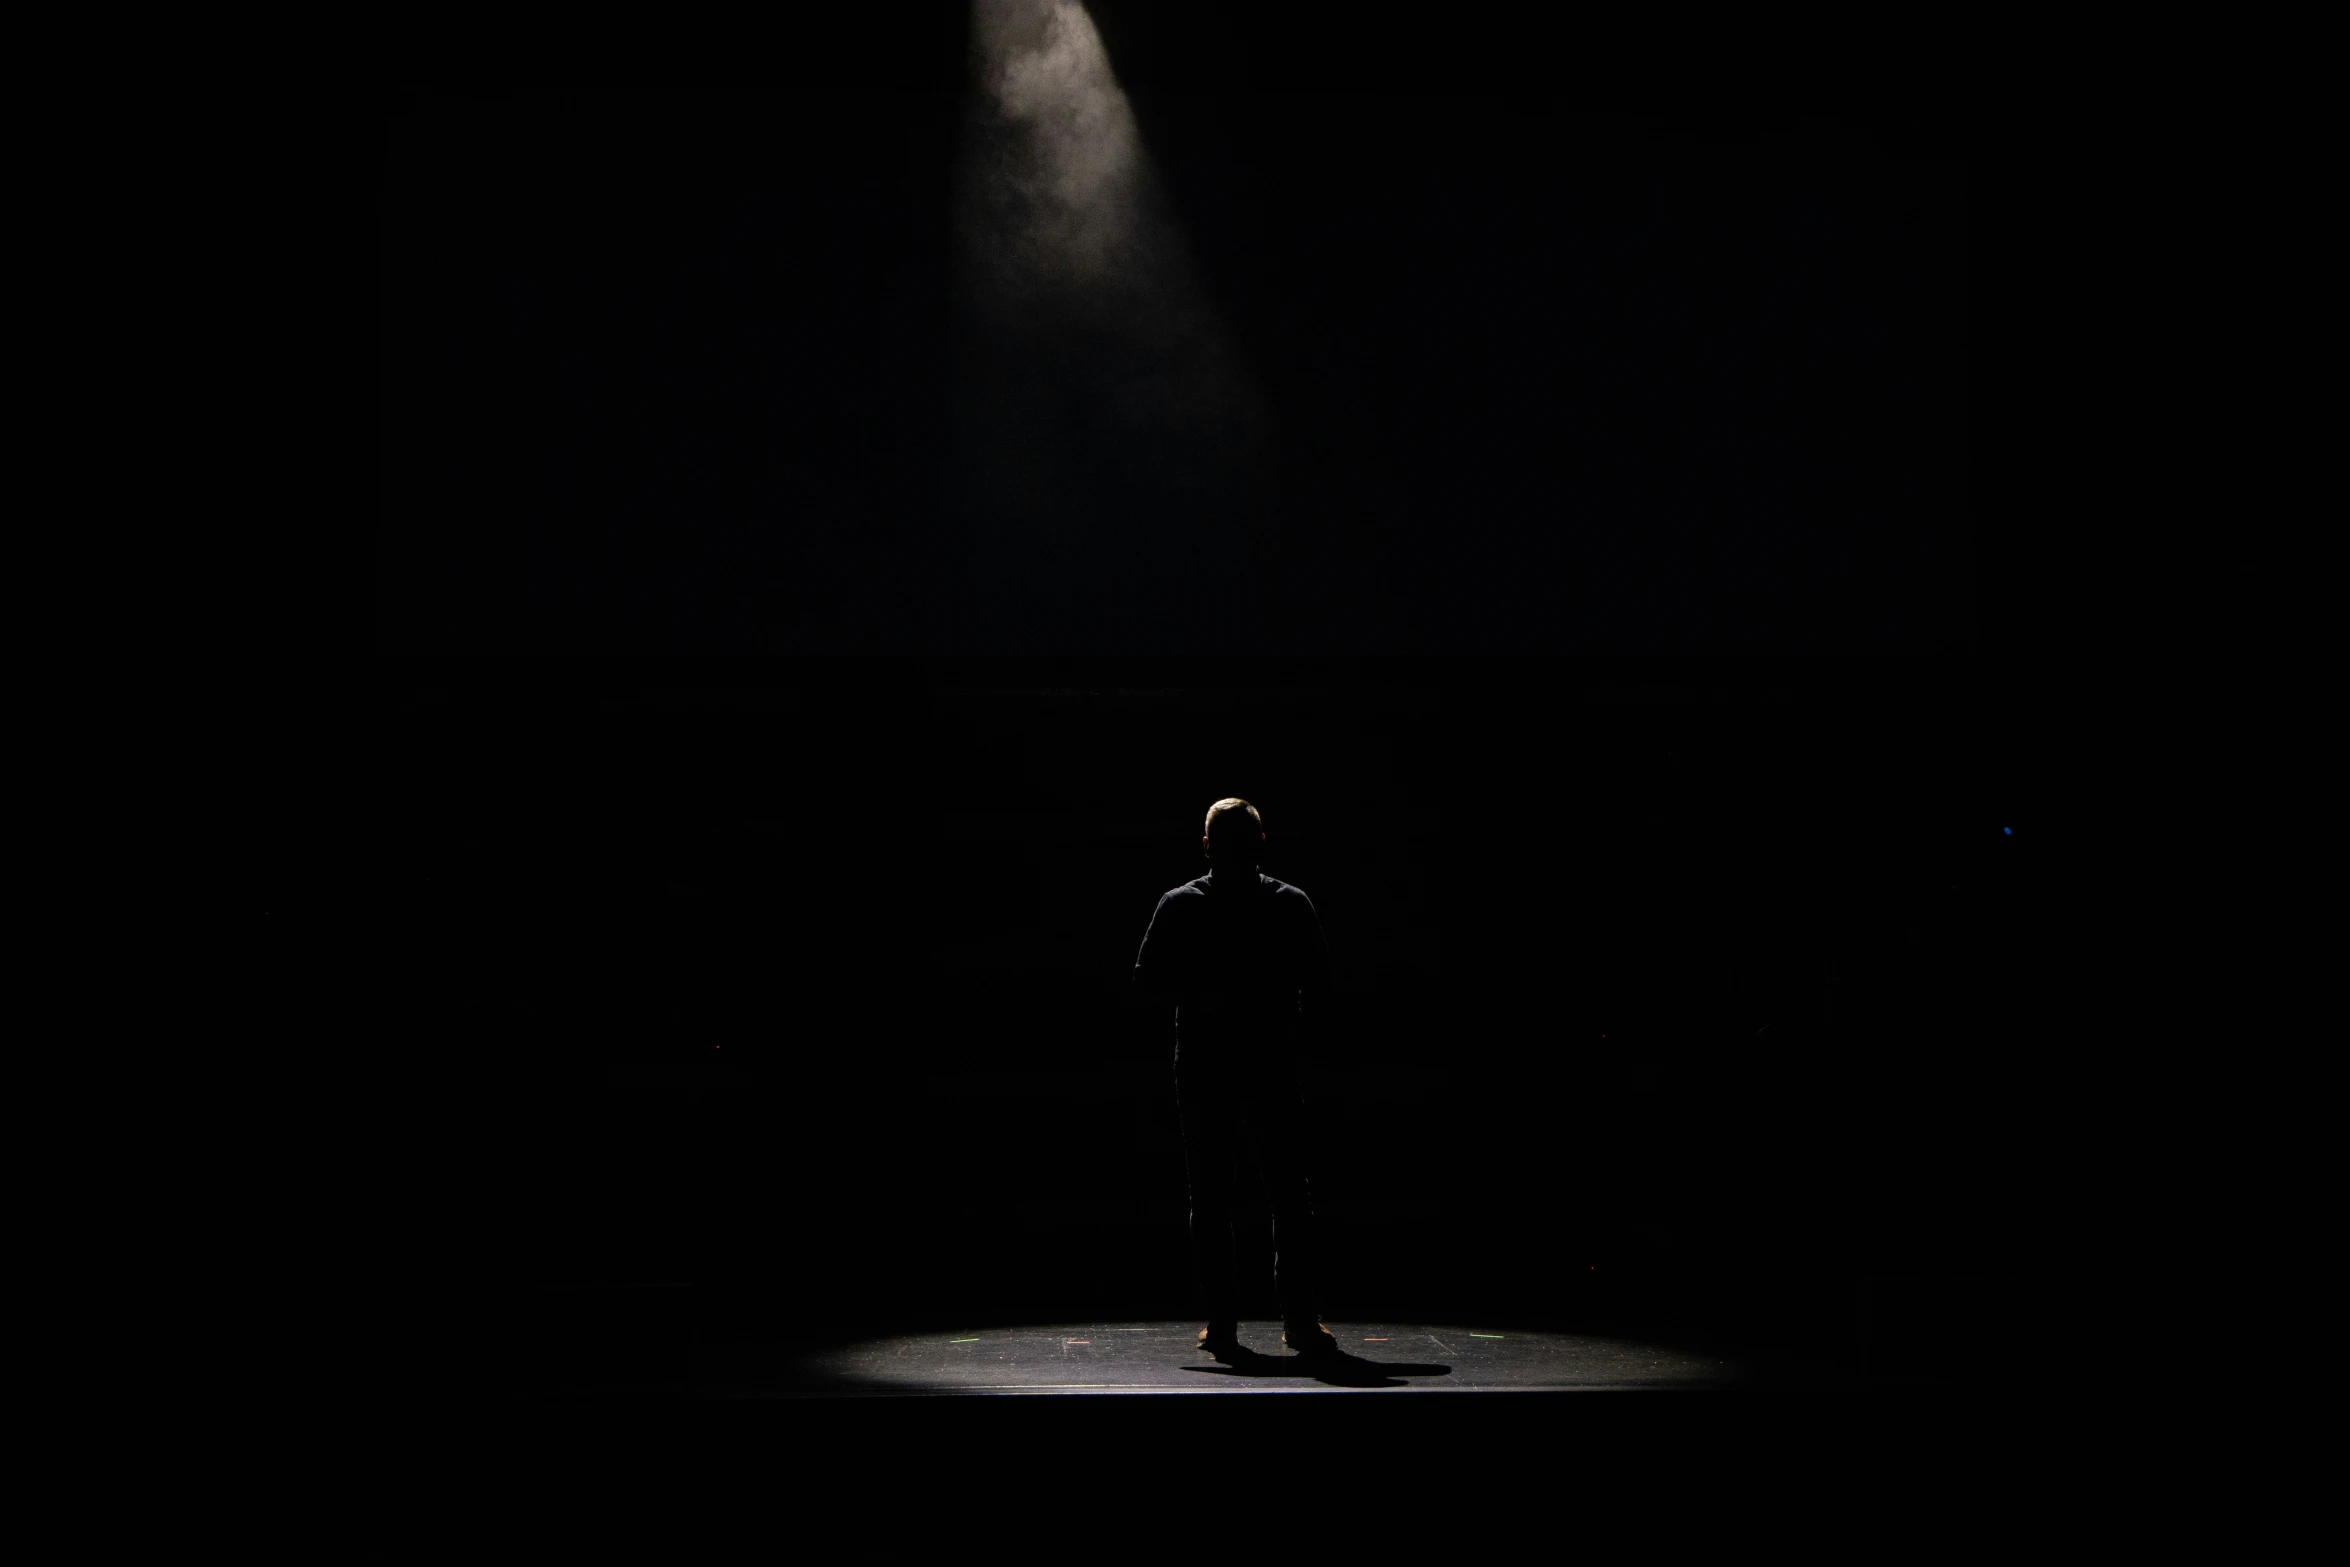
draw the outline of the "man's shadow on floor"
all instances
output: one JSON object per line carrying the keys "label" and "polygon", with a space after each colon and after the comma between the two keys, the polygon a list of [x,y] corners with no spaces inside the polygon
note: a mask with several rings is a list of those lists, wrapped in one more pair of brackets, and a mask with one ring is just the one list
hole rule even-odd
{"label": "man's shadow on floor", "polygon": [[1211,1365],[1189,1365],[1181,1368],[1198,1374],[1263,1378],[1309,1378],[1331,1386],[1365,1388],[1410,1386],[1407,1378],[1447,1375],[1451,1367],[1439,1364],[1371,1362],[1342,1352],[1315,1357],[1293,1355],[1270,1356],[1242,1347]]}

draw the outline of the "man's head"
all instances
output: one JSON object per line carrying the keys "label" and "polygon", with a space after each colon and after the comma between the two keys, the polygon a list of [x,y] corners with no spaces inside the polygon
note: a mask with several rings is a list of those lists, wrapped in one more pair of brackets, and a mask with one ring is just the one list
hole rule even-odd
{"label": "man's head", "polygon": [[1264,837],[1260,816],[1256,808],[1243,799],[1231,797],[1216,802],[1207,813],[1203,846],[1211,862],[1211,868],[1246,876],[1257,872]]}

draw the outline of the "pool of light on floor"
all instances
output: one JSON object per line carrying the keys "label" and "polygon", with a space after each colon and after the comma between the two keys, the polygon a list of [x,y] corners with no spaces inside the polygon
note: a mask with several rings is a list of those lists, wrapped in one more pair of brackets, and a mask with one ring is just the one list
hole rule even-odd
{"label": "pool of light on floor", "polygon": [[934,1332],[879,1337],[814,1353],[799,1362],[799,1378],[805,1385],[917,1392],[1165,1392],[1314,1391],[1332,1388],[1420,1388],[1473,1391],[1723,1386],[1745,1378],[1741,1366],[1720,1356],[1613,1336],[1527,1331],[1504,1324],[1458,1325],[1328,1321],[1341,1353],[1336,1362],[1312,1363],[1284,1348],[1279,1323],[1243,1323],[1238,1337],[1246,1353],[1237,1363],[1221,1363],[1200,1349],[1196,1322],[1159,1322],[966,1325]]}

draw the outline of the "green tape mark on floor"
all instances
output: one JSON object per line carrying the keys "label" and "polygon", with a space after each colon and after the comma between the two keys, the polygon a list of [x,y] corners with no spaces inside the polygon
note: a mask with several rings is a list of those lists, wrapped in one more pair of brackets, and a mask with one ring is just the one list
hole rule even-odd
{"label": "green tape mark on floor", "polygon": [[979,1342],[978,1338],[967,1338],[965,1339],[959,1339],[950,1341],[950,1343],[960,1343]]}
{"label": "green tape mark on floor", "polygon": [[1506,1337],[1502,1335],[1471,1333],[1467,1336],[1483,1338],[1498,1339]]}

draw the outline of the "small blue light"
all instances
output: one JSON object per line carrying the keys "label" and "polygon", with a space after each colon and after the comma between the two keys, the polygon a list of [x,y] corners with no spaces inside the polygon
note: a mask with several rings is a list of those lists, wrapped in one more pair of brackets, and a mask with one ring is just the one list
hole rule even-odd
{"label": "small blue light", "polygon": [[2003,826],[2003,834],[2008,835],[2012,835],[2012,828]]}

